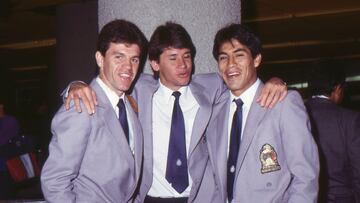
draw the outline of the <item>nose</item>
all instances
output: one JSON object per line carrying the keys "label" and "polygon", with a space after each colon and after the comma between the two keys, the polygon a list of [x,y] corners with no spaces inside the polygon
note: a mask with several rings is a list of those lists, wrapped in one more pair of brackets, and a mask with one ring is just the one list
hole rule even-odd
{"label": "nose", "polygon": [[229,67],[234,67],[236,63],[235,64],[235,60],[233,56],[230,56],[229,59],[229,65],[228,63]]}
{"label": "nose", "polygon": [[128,59],[124,60],[124,61],[122,65],[122,67],[129,69],[131,69],[132,66],[131,59]]}
{"label": "nose", "polygon": [[179,58],[177,61],[177,66],[180,68],[186,68],[186,64],[184,59],[183,58]]}

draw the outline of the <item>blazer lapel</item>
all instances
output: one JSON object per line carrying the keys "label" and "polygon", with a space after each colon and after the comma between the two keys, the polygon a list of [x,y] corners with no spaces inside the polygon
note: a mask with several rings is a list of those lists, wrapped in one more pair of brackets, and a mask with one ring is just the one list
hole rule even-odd
{"label": "blazer lapel", "polygon": [[257,129],[266,112],[266,110],[261,107],[255,100],[255,99],[260,93],[263,87],[263,84],[261,83],[258,88],[256,94],[254,98],[248,115],[241,142],[240,147],[240,149],[237,162],[236,171],[236,177],[235,182],[237,181],[238,175],[242,166],[242,164],[247,153],[250,145],[253,139],[256,134]]}
{"label": "blazer lapel", "polygon": [[98,116],[103,119],[103,123],[105,124],[109,131],[113,139],[118,143],[119,149],[120,150],[121,150],[124,155],[124,159],[130,163],[134,162],[133,156],[123,131],[116,115],[116,114],[113,109],[110,102],[105,94],[101,88],[94,79],[90,85],[93,88],[97,95],[98,101],[98,105],[99,109],[97,113],[101,116]]}
{"label": "blazer lapel", "polygon": [[[216,126],[216,129],[211,129],[215,132],[213,137],[216,141],[211,148],[216,151],[213,152],[215,156],[213,160],[215,160],[215,165],[218,172],[221,190],[219,191],[226,191],[227,173],[227,164],[228,142],[228,121],[229,115],[230,101],[229,97],[230,95],[228,91],[226,101],[214,107],[214,115],[217,117],[215,121],[213,121],[217,123],[213,126]],[[222,193],[223,197],[226,198],[226,193]]]}
{"label": "blazer lapel", "polygon": [[148,187],[151,185],[153,177],[152,178],[153,166],[153,136],[152,131],[153,133],[152,126],[152,112],[153,96],[155,92],[159,87],[159,83],[157,80],[156,82],[140,87],[143,89],[139,89],[138,102],[138,107],[139,113],[138,111],[139,118],[143,131],[143,135],[144,143],[146,143],[146,145],[144,145],[144,153],[146,157],[147,157],[144,165],[150,173],[151,177],[150,176],[151,181],[147,184],[149,184]]}
{"label": "blazer lapel", "polygon": [[200,85],[196,83],[191,83],[189,86],[191,90],[191,91],[199,105],[199,109],[197,113],[196,114],[195,119],[193,124],[193,128],[190,142],[189,151],[189,156],[190,158],[191,154],[204,134],[206,128],[210,118],[212,112],[212,106],[210,102],[209,103],[210,99],[206,96],[205,89]]}
{"label": "blazer lapel", "polygon": [[[140,177],[141,170],[143,158],[143,138],[142,133],[141,126],[138,119],[136,114],[133,109],[128,99],[125,96],[126,104],[125,102],[127,110],[128,108],[128,113],[127,115],[129,120],[131,120],[132,126],[133,137],[134,145],[135,168],[135,182],[137,183]],[[133,188],[133,192],[136,189],[137,185],[136,183]],[[131,192],[128,197],[129,201],[132,197]]]}
{"label": "blazer lapel", "polygon": [[140,168],[142,159],[143,147],[143,138],[140,124],[138,120],[137,116],[132,108],[132,107],[127,98],[125,98],[126,102],[126,107],[128,110],[128,119],[131,120],[132,126],[133,137],[134,143],[134,151],[136,175],[138,177],[140,173]]}

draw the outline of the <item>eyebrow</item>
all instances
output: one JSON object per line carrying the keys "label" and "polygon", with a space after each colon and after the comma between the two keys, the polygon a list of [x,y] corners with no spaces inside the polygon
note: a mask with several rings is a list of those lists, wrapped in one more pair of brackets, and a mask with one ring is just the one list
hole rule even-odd
{"label": "eyebrow", "polygon": [[232,52],[234,53],[243,51],[246,52],[246,49],[240,48],[237,49]]}
{"label": "eyebrow", "polygon": [[[169,57],[180,55],[177,53],[173,53],[171,54],[166,55]],[[183,54],[191,54],[191,51],[188,51]]]}
{"label": "eyebrow", "polygon": [[[239,48],[233,51],[232,52],[232,53],[241,52],[241,51],[246,52],[246,49],[242,48]],[[219,52],[219,55],[227,55],[227,53],[223,52]]]}
{"label": "eyebrow", "polygon": [[122,55],[126,55],[122,52],[116,51],[112,51],[114,52],[110,52],[115,55],[119,54]]}

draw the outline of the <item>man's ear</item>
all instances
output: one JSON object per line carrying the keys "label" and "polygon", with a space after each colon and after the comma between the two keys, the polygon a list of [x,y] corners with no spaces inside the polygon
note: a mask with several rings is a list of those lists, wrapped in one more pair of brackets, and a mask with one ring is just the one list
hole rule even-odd
{"label": "man's ear", "polygon": [[104,58],[100,52],[98,50],[95,54],[96,62],[99,68],[102,69],[103,68],[103,64]]}
{"label": "man's ear", "polygon": [[159,71],[160,67],[159,69],[159,64],[156,60],[152,60],[151,59],[150,64],[154,72],[155,70],[155,72]]}
{"label": "man's ear", "polygon": [[330,101],[331,99],[334,103],[339,104],[341,103],[343,99],[344,89],[342,85],[336,85],[333,91],[332,90],[330,97]]}
{"label": "man's ear", "polygon": [[255,57],[254,62],[254,64],[255,68],[259,67],[260,63],[261,65],[262,57],[262,56],[263,55],[259,54]]}

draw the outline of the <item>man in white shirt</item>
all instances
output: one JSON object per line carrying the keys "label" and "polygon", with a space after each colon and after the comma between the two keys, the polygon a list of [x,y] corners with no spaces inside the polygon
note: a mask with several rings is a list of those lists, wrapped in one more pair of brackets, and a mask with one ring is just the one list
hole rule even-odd
{"label": "man in white shirt", "polygon": [[[144,135],[144,171],[139,192],[140,200],[148,203],[175,202],[223,202],[220,198],[218,188],[209,154],[209,150],[205,134],[212,112],[213,104],[218,102],[225,88],[219,75],[215,73],[192,75],[193,69],[193,62],[196,51],[190,36],[184,28],[178,24],[169,22],[156,28],[149,42],[149,59],[155,75],[142,74],[136,83],[132,95],[138,103],[139,113],[138,112]],[[275,103],[281,96],[281,92],[273,97],[273,93],[280,89],[287,89],[276,82],[269,94],[263,93],[270,97],[267,104],[271,104],[274,98]],[[76,95],[83,94],[80,89],[75,95],[73,90],[69,94],[68,101]],[[179,113],[181,108],[180,118],[174,115]],[[181,125],[173,120],[181,121]]]}
{"label": "man in white shirt", "polygon": [[218,63],[219,72],[228,87],[227,93],[223,94],[220,102],[214,106],[211,121],[207,130],[208,134],[207,139],[212,149],[210,156],[214,157],[217,175],[220,181],[220,189],[223,201],[236,202],[316,202],[318,187],[319,164],[317,148],[310,131],[310,123],[302,99],[296,91],[290,91],[285,99],[271,109],[263,108],[255,101],[263,88],[263,84],[256,75],[261,63],[261,41],[243,25],[237,24],[232,24],[218,31],[214,41],[213,54]]}
{"label": "man in white shirt", "polygon": [[68,202],[133,202],[137,194],[136,190],[139,186],[142,171],[143,153],[143,138],[140,123],[125,94],[131,85],[137,74],[141,60],[145,60],[147,45],[146,38],[136,25],[124,20],[114,20],[103,27],[99,35],[97,50],[95,57],[99,70],[99,75],[92,81],[90,85],[99,97],[96,115],[80,114],[73,110],[66,111],[64,107],[60,108],[54,117],[52,123],[52,132],[53,136],[49,148],[49,156],[43,168],[41,176],[42,188],[46,201],[63,203]]}

